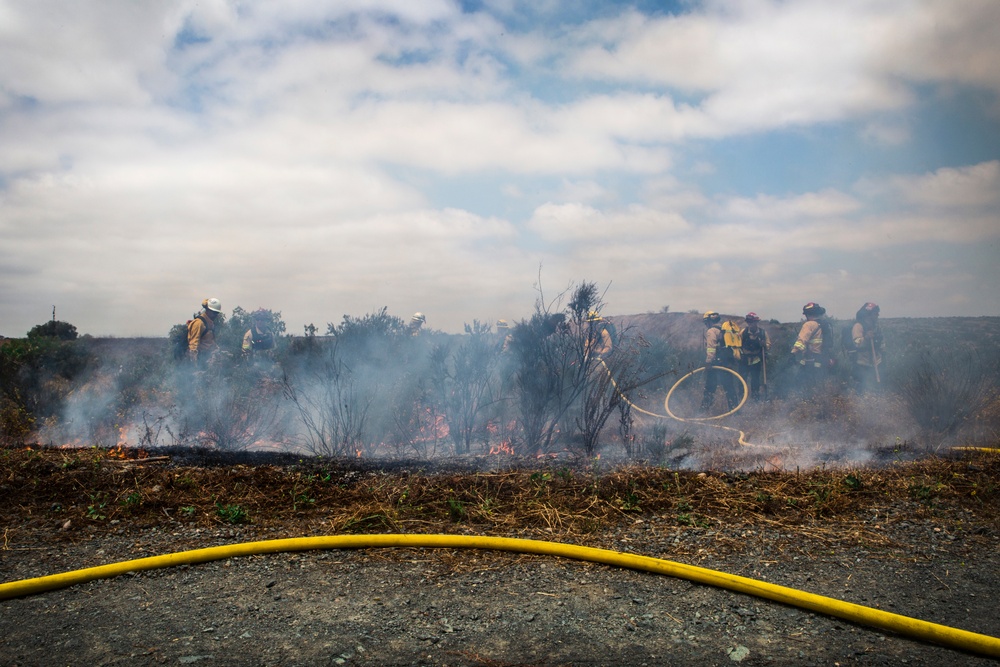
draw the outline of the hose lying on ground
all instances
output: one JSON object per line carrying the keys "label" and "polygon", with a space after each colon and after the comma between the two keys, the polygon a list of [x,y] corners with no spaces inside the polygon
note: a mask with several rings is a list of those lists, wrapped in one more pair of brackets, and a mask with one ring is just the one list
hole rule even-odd
{"label": "hose lying on ground", "polygon": [[833,616],[849,621],[897,633],[903,636],[995,658],[1000,657],[1000,639],[904,616],[727,573],[650,557],[555,542],[481,536],[377,534],[306,537],[253,542],[214,547],[126,561],[36,578],[0,584],[0,600],[30,595],[127,573],[184,564],[194,564],[240,556],[309,550],[384,547],[430,548],[474,548],[556,556],[667,575],[755,596]]}
{"label": "hose lying on ground", "polygon": [[714,368],[724,370],[736,376],[742,384],[743,390],[743,397],[737,406],[722,414],[708,417],[698,417],[682,418],[678,417],[671,412],[669,406],[670,398],[676,388],[683,382],[697,373],[704,371],[707,367],[700,367],[695,369],[678,379],[668,392],[665,401],[665,409],[668,414],[660,414],[645,410],[631,401],[621,389],[615,380],[604,359],[599,360],[609,375],[612,384],[619,397],[634,410],[648,416],[681,421],[689,421],[702,422],[722,418],[733,414],[742,408],[749,396],[749,390],[745,380],[738,372],[723,366],[710,366]]}
{"label": "hose lying on ground", "polygon": [[743,388],[742,398],[737,406],[722,414],[708,417],[694,417],[682,418],[675,415],[670,408],[670,398],[679,385],[697,373],[704,371],[708,367],[701,367],[697,368],[678,379],[667,393],[664,403],[664,407],[667,414],[663,415],[645,410],[633,403],[619,387],[606,363],[601,359],[602,364],[610,377],[613,386],[620,398],[634,410],[644,415],[666,419],[672,419],[683,422],[695,422],[710,427],[730,431],[738,434],[738,443],[745,446],[751,444],[745,441],[745,433],[738,429],[722,425],[707,423],[712,420],[720,419],[736,413],[743,407],[749,396],[749,389],[745,380],[739,373],[727,367],[721,366],[712,366],[712,368],[724,370],[736,376]]}
{"label": "hose lying on ground", "polygon": [[709,417],[690,417],[684,418],[678,417],[670,410],[670,399],[674,392],[680,384],[697,373],[703,371],[708,367],[700,367],[695,369],[679,379],[668,392],[664,401],[664,408],[670,418],[683,422],[694,422],[715,428],[730,431],[738,434],[738,443],[745,446],[750,445],[745,440],[745,432],[735,428],[722,425],[706,423],[711,420],[718,419],[734,414],[743,407],[749,397],[749,388],[743,377],[737,372],[727,367],[721,366],[712,366],[712,368],[724,370],[736,376],[743,388],[743,395],[737,406],[722,414]]}

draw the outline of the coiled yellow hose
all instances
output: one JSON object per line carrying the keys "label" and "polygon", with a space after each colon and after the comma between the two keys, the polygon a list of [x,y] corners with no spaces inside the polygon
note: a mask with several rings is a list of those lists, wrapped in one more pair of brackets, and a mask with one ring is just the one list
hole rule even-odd
{"label": "coiled yellow hose", "polygon": [[720,419],[735,413],[743,407],[749,396],[749,388],[744,378],[737,372],[727,367],[721,366],[711,366],[714,368],[724,370],[736,376],[743,388],[742,398],[738,405],[727,412],[719,415],[708,417],[692,417],[682,418],[675,415],[670,408],[670,400],[674,392],[680,384],[697,373],[704,371],[707,367],[700,367],[695,369],[679,379],[668,392],[664,400],[664,408],[670,418],[683,422],[696,422],[710,427],[728,431],[738,434],[737,444],[746,446],[750,444],[746,440],[745,432],[739,429],[718,424],[705,423],[715,419]]}
{"label": "coiled yellow hose", "polygon": [[184,564],[194,564],[240,556],[321,549],[347,549],[381,547],[486,549],[555,556],[656,573],[752,595],[892,632],[907,637],[1000,659],[1000,639],[891,613],[880,610],[717,571],[655,558],[569,544],[533,540],[478,536],[379,534],[375,535],[340,535],[270,540],[214,547],[126,561],[36,578],[0,584],[0,601],[58,589],[101,578],[108,578],[127,573]]}
{"label": "coiled yellow hose", "polygon": [[686,422],[705,422],[726,417],[735,413],[744,406],[749,396],[749,389],[744,378],[738,372],[723,366],[710,366],[716,369],[724,370],[736,376],[743,388],[743,397],[736,407],[722,414],[708,417],[693,417],[685,418],[677,417],[670,409],[669,405],[671,397],[679,385],[697,373],[704,371],[708,367],[700,367],[695,369],[678,379],[667,393],[664,403],[664,407],[667,414],[660,414],[645,410],[632,402],[621,389],[615,380],[611,371],[604,360],[600,359],[611,380],[612,385],[620,398],[634,410],[642,414],[649,416]]}

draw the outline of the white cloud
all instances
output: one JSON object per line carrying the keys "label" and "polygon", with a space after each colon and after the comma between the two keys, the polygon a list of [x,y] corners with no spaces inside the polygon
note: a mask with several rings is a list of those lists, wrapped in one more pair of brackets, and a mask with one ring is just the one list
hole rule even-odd
{"label": "white cloud", "polygon": [[561,201],[568,201],[584,203],[597,202],[605,202],[614,201],[616,197],[614,192],[610,191],[598,182],[592,180],[572,181],[568,179],[563,179],[560,189],[557,195],[557,199]]}
{"label": "white cloud", "polygon": [[[908,143],[938,155],[910,105],[916,100],[937,112],[936,98],[912,87],[913,82],[957,90],[997,90],[996,4],[989,0],[848,2],[714,1],[682,7],[675,16],[651,17],[630,9],[613,19],[559,22],[567,7],[498,0],[471,14],[452,1],[299,0],[280,4],[182,0],[169,4],[94,2],[0,3],[0,267],[0,314],[11,336],[44,319],[53,301],[66,317],[91,333],[162,333],[211,292],[227,304],[282,309],[292,328],[388,305],[395,314],[426,310],[432,326],[458,331],[463,320],[524,316],[535,299],[531,288],[540,263],[553,285],[584,278],[614,284],[609,300],[624,312],[686,305],[741,308],[744,299],[781,313],[779,299],[819,298],[861,291],[875,279],[893,285],[892,299],[923,294],[909,252],[948,253],[951,265],[983,270],[985,249],[997,242],[1000,162],[986,136],[979,154],[963,163],[959,148],[921,175],[891,175],[848,141],[830,160],[840,184],[821,182],[794,193],[762,171],[758,193],[717,182],[727,153],[752,149],[779,161],[787,145],[771,150],[769,131],[799,125],[795,140],[806,148],[834,122],[849,121],[888,153],[886,163],[903,160]],[[946,261],[934,268],[935,300],[954,305],[942,285],[972,293],[964,276],[943,281]],[[732,295],[713,281],[720,271],[733,273],[749,292]],[[861,276],[852,258],[877,254],[879,268]],[[988,296],[974,307],[996,309],[997,298]],[[539,20],[522,29],[529,9]]]}
{"label": "white cloud", "polygon": [[732,198],[725,202],[723,208],[727,216],[744,219],[780,221],[798,221],[804,218],[830,217],[843,216],[858,211],[862,206],[855,198],[834,190],[827,190],[816,193],[807,193],[793,197],[781,198],[768,195],[759,195],[753,199],[743,198]]}
{"label": "white cloud", "polygon": [[[932,173],[918,176],[898,176],[891,179],[888,184],[890,191],[912,204],[963,209],[1000,205],[1000,161],[994,160],[970,166],[955,168],[941,168]],[[995,219],[1000,223],[1000,208],[994,208]]]}
{"label": "white cloud", "polygon": [[548,203],[537,208],[527,226],[547,240],[554,243],[584,244],[615,239],[626,239],[632,244],[648,240],[652,237],[663,237],[684,232],[689,229],[689,225],[680,215],[658,211],[639,206],[632,206],[625,209],[607,213],[583,204],[556,204]]}
{"label": "white cloud", "polygon": [[610,43],[604,46],[585,46],[572,61],[572,69],[580,78],[600,78],[656,84],[700,97],[699,114],[688,114],[691,119],[704,116],[684,129],[693,136],[714,136],[757,129],[839,119],[863,112],[895,109],[911,100],[904,88],[869,64],[878,56],[885,38],[896,28],[896,6],[891,4],[815,2],[785,3],[770,2],[710,3],[701,11],[681,16],[652,19],[630,12],[613,21],[595,23],[590,29]]}
{"label": "white cloud", "polygon": [[172,39],[175,27],[170,25],[169,12],[164,6],[148,3],[99,2],[85,1],[66,3],[53,0],[40,0],[32,3],[7,3],[0,18],[0,87],[8,96],[8,104],[15,98],[30,98],[46,103],[90,102],[144,105],[150,101],[150,94],[139,79],[142,74],[159,68],[163,51]]}
{"label": "white cloud", "polygon": [[499,103],[477,104],[390,102],[356,108],[340,129],[343,149],[351,154],[403,164],[415,165],[447,173],[456,173],[466,170],[504,169],[520,173],[583,173],[601,169],[619,169],[642,172],[654,172],[669,167],[669,158],[661,148],[647,146],[620,144],[600,126],[574,125],[562,126],[561,117],[533,104],[522,107]]}
{"label": "white cloud", "polygon": [[700,190],[688,184],[681,182],[676,176],[669,174],[648,179],[643,184],[643,198],[647,205],[654,209],[672,211],[679,211],[702,208],[708,205],[708,199]]}
{"label": "white cloud", "polygon": [[992,0],[923,0],[906,4],[907,11],[894,12],[895,29],[885,33],[877,64],[887,72],[921,82],[949,82],[969,84],[991,91],[995,94],[1000,93],[1000,70],[995,66],[1000,60],[1000,41],[997,37],[997,27],[1000,23],[1000,5]]}
{"label": "white cloud", "polygon": [[[720,136],[754,130],[852,118],[877,111],[888,112],[910,105],[916,99],[903,82],[962,82],[1000,93],[1000,44],[994,27],[1000,22],[1000,6],[990,0],[926,1],[892,0],[876,3],[859,1],[831,3],[820,0],[781,2],[768,0],[751,2],[710,2],[688,14],[651,19],[632,10],[612,20],[595,21],[569,39],[578,49],[568,57],[570,70],[581,79],[600,79],[660,86],[696,100],[692,109],[680,117],[682,136]],[[901,129],[882,126],[876,136],[899,142]]]}

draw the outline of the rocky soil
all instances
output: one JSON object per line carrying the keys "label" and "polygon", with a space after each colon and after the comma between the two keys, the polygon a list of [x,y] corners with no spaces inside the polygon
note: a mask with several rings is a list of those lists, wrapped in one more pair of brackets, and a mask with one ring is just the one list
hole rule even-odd
{"label": "rocky soil", "polygon": [[[987,665],[995,661],[758,598],[659,575],[551,557],[455,549],[358,549],[252,556],[130,574],[0,603],[4,665],[734,665]],[[1000,636],[1000,615],[995,610],[1000,577],[995,504],[981,477],[994,478],[993,463],[951,463],[952,474],[975,474],[980,501],[952,500],[942,491],[936,505],[913,497],[883,497],[831,515],[799,518],[722,508],[716,517],[692,489],[684,489],[698,521],[678,520],[677,510],[648,501],[650,509],[618,514],[619,519],[596,522],[585,533],[524,521],[524,526],[484,525],[467,517],[450,525],[414,519],[377,532],[446,532],[546,539],[654,556],[732,573],[987,635]],[[283,537],[335,533],[344,525],[317,500],[305,523],[299,514],[241,524],[184,520],[160,506],[161,521],[139,514],[86,518],[92,506],[71,510],[72,498],[55,501],[40,491],[28,498],[8,471],[3,491],[4,540],[0,554],[0,578],[7,582],[90,566],[201,547]],[[161,473],[178,479],[195,475],[186,468]],[[57,502],[65,503],[65,514],[51,516]],[[774,476],[771,488],[788,483]]]}

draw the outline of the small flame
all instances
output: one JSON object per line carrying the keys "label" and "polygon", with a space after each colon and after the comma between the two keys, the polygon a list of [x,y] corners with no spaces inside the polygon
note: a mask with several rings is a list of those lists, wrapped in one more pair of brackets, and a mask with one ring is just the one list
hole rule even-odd
{"label": "small flame", "polygon": [[508,442],[502,442],[490,448],[489,455],[499,454],[504,453],[513,456],[515,452]]}

